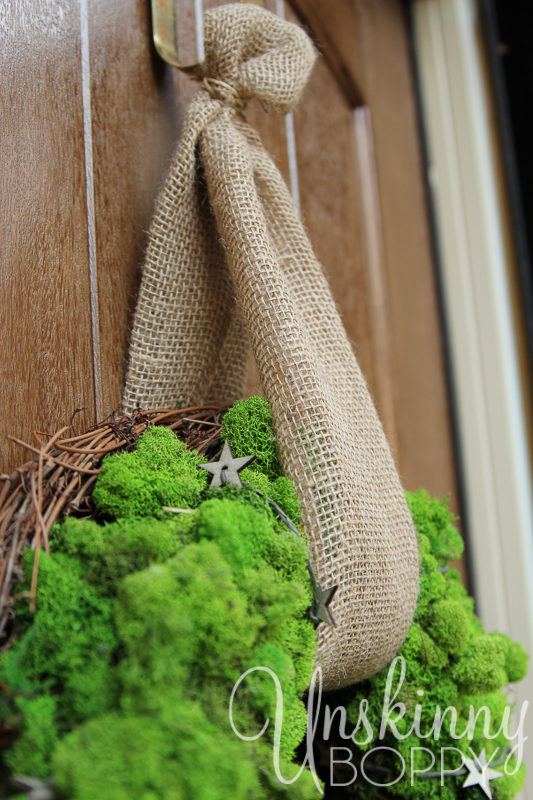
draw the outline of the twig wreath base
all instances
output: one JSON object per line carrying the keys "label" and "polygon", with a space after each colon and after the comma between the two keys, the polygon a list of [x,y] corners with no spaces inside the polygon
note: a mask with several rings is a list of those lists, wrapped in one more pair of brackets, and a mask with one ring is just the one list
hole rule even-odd
{"label": "twig wreath base", "polygon": [[[53,524],[62,517],[72,515],[91,516],[93,510],[90,497],[100,471],[102,459],[109,453],[132,451],[138,438],[149,425],[165,426],[174,431],[187,447],[211,458],[220,447],[221,418],[226,408],[215,406],[198,406],[179,410],[157,409],[145,410],[137,409],[132,415],[110,415],[107,419],[76,436],[65,436],[70,426],[64,427],[44,441],[45,434],[35,433],[39,447],[10,437],[14,441],[36,455],[9,475],[3,475],[3,486],[0,492],[0,650],[9,646],[14,616],[13,606],[19,598],[14,594],[16,585],[20,579],[22,552],[28,546],[37,551],[43,549],[49,555],[49,535]],[[35,559],[35,566],[30,592],[30,604],[33,610],[38,576],[38,559]]]}

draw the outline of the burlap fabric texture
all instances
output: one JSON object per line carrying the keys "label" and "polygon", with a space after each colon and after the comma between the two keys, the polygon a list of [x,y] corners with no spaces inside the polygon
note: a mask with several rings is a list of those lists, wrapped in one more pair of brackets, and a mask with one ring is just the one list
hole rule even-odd
{"label": "burlap fabric texture", "polygon": [[242,114],[246,100],[253,97],[282,114],[296,107],[317,55],[303,30],[254,5],[221,6],[205,14],[205,79],[187,111],[180,143],[154,214],[131,342],[129,369],[124,396],[125,412],[139,405],[145,408],[187,406],[205,402],[232,402],[242,395],[248,345],[253,349],[265,395],[271,406],[283,468],[299,493],[310,556],[322,586],[340,585],[331,607],[338,627],[319,626],[319,652],[325,688],[340,687],[373,675],[394,656],[405,637],[415,609],[418,586],[418,553],[414,529],[384,433],[326,282],[282,177]]}

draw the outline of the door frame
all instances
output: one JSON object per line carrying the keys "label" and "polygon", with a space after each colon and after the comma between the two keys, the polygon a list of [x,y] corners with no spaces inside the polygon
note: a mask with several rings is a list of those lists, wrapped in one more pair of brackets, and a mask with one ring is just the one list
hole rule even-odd
{"label": "door frame", "polygon": [[[485,66],[480,11],[475,0],[412,0],[411,14],[428,159],[428,182],[434,206],[445,317],[451,363],[467,516],[470,565],[477,611],[487,629],[506,632],[533,653],[533,491],[527,421],[527,366],[522,354],[524,333],[516,290],[516,262],[498,142],[493,121],[491,91]],[[517,702],[533,698],[533,676],[529,676],[516,689]],[[524,759],[532,775],[533,754],[531,746]],[[533,799],[532,780],[524,795]],[[532,719],[525,726],[533,732]]]}

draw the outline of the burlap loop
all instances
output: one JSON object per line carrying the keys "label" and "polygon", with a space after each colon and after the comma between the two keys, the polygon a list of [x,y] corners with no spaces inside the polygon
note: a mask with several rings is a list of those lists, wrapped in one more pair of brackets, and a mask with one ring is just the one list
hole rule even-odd
{"label": "burlap loop", "polygon": [[314,48],[305,33],[296,26],[288,24],[274,15],[265,13],[260,9],[252,9],[237,4],[226,7],[224,13],[208,13],[205,17],[205,77],[231,86],[238,97],[245,101],[253,97],[281,113],[287,113],[295,108],[300,98],[315,60]]}
{"label": "burlap loop", "polygon": [[322,585],[340,585],[332,607],[338,625],[336,629],[319,628],[319,654],[326,688],[339,687],[372,675],[393,657],[406,635],[415,609],[418,585],[418,554],[413,526],[385,436],[325,280],[285,184],[258,137],[239,112],[252,95],[283,114],[297,104],[315,60],[314,48],[302,30],[255,6],[235,4],[218,8],[205,14],[206,61],[204,83],[188,109],[179,146],[155,211],[131,340],[129,368],[124,395],[125,410],[207,402],[230,403],[242,395],[248,346],[252,347],[265,395],[271,406],[283,467],[301,497],[303,522],[312,561]]}

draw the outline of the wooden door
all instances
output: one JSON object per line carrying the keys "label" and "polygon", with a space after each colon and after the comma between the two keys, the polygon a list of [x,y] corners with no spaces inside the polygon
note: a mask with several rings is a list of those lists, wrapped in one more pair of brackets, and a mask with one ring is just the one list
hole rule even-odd
{"label": "wooden door", "polygon": [[[20,448],[4,442],[8,433],[30,442],[34,431],[51,432],[71,421],[78,431],[119,407],[129,330],[152,207],[180,131],[180,122],[195,85],[158,58],[152,45],[148,0],[19,0],[0,9],[1,187],[0,256],[1,372],[4,411],[0,419],[1,469],[7,473],[25,458]],[[317,254],[326,271],[347,330],[381,416],[405,486],[457,498],[449,408],[408,41],[401,0],[266,0],[265,7],[307,27],[322,52],[298,110],[286,120],[252,103],[247,112],[290,185]],[[176,0],[181,44],[192,53],[195,41],[193,0]],[[249,393],[258,390],[250,364]],[[220,3],[204,0],[206,8]]]}

